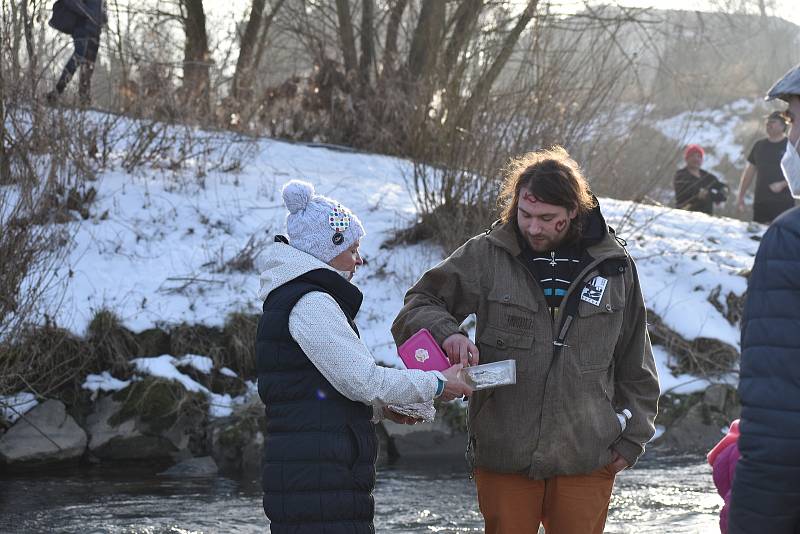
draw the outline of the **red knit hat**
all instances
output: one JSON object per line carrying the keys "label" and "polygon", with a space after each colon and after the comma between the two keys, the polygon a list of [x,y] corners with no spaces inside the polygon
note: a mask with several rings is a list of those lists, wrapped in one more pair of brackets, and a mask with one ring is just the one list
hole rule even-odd
{"label": "red knit hat", "polygon": [[696,144],[690,144],[685,148],[684,155],[684,159],[687,159],[691,154],[695,153],[699,153],[701,157],[704,157],[704,150],[700,145]]}

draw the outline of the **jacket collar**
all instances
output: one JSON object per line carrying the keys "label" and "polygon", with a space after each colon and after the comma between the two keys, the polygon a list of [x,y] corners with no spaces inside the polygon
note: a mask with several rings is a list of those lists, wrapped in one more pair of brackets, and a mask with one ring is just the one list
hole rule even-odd
{"label": "jacket collar", "polygon": [[308,282],[325,288],[336,301],[351,321],[354,320],[358,312],[363,301],[363,295],[358,288],[336,272],[329,269],[318,269],[305,273],[296,279],[296,281]]}

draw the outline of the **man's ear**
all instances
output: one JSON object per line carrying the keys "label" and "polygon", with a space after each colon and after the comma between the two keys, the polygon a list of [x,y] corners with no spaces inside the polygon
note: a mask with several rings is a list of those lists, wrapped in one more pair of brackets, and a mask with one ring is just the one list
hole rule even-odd
{"label": "man's ear", "polygon": [[572,220],[577,217],[578,212],[578,208],[577,207],[568,211],[568,216],[570,220]]}

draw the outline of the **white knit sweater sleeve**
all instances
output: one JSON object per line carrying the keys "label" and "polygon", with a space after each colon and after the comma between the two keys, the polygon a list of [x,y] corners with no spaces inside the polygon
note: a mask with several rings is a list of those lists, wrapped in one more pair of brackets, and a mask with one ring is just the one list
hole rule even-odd
{"label": "white knit sweater sleeve", "polygon": [[368,404],[402,404],[432,401],[437,387],[437,379],[434,373],[417,370],[400,370],[377,365],[369,350],[351,328],[344,313],[333,297],[326,293],[316,291],[304,295],[296,304],[290,314],[288,330],[313,364],[338,392],[351,400]]}

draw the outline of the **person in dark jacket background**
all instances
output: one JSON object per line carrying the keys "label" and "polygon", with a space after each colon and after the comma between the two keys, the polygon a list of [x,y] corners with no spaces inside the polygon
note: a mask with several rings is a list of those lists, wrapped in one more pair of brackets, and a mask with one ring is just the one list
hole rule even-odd
{"label": "person in dark jacket background", "polygon": [[[65,8],[58,11],[54,10],[54,17],[69,18],[72,28],[71,35],[73,39],[74,50],[64,68],[54,89],[46,95],[49,103],[55,103],[80,66],[79,93],[79,100],[82,105],[88,105],[91,101],[91,80],[99,49],[101,30],[107,19],[104,0],[60,0]],[[51,26],[58,27],[60,21],[51,21]]]}
{"label": "person in dark jacket background", "polygon": [[753,220],[758,223],[769,224],[779,215],[795,206],[795,201],[792,196],[781,168],[781,161],[786,151],[788,144],[786,133],[788,126],[783,112],[775,111],[768,116],[765,125],[767,137],[756,142],[747,158],[747,165],[741,177],[737,199],[737,206],[740,211],[744,210],[744,196],[755,178],[755,189],[753,205]]}
{"label": "person in dark jacket background", "polygon": [[729,534],[800,534],[800,208],[793,208],[776,219],[763,237],[750,278],[742,326],[742,353],[739,390],[742,406],[739,445],[741,456],[735,474],[729,520]]}
{"label": "person in dark jacket background", "polygon": [[378,447],[373,422],[384,416],[396,422],[413,424],[415,420],[394,411],[390,406],[424,403],[433,411],[432,401],[435,396],[447,401],[472,391],[458,376],[459,364],[442,372],[394,369],[378,365],[359,335],[355,320],[364,296],[350,280],[362,261],[358,247],[365,230],[356,216],[336,201],[314,193],[312,185],[295,179],[284,186],[282,194],[287,210],[287,239],[282,239],[265,250],[266,267],[261,276],[260,298],[265,299],[257,333],[256,350],[259,395],[264,403],[267,423],[262,466],[263,507],[273,534],[373,534],[375,464]]}
{"label": "person in dark jacket background", "polygon": [[685,167],[678,170],[674,177],[675,202],[677,208],[682,209],[701,212],[712,215],[714,204],[724,202],[727,198],[728,187],[712,174],[702,169],[704,154],[703,148],[696,144],[689,144],[684,152]]}

